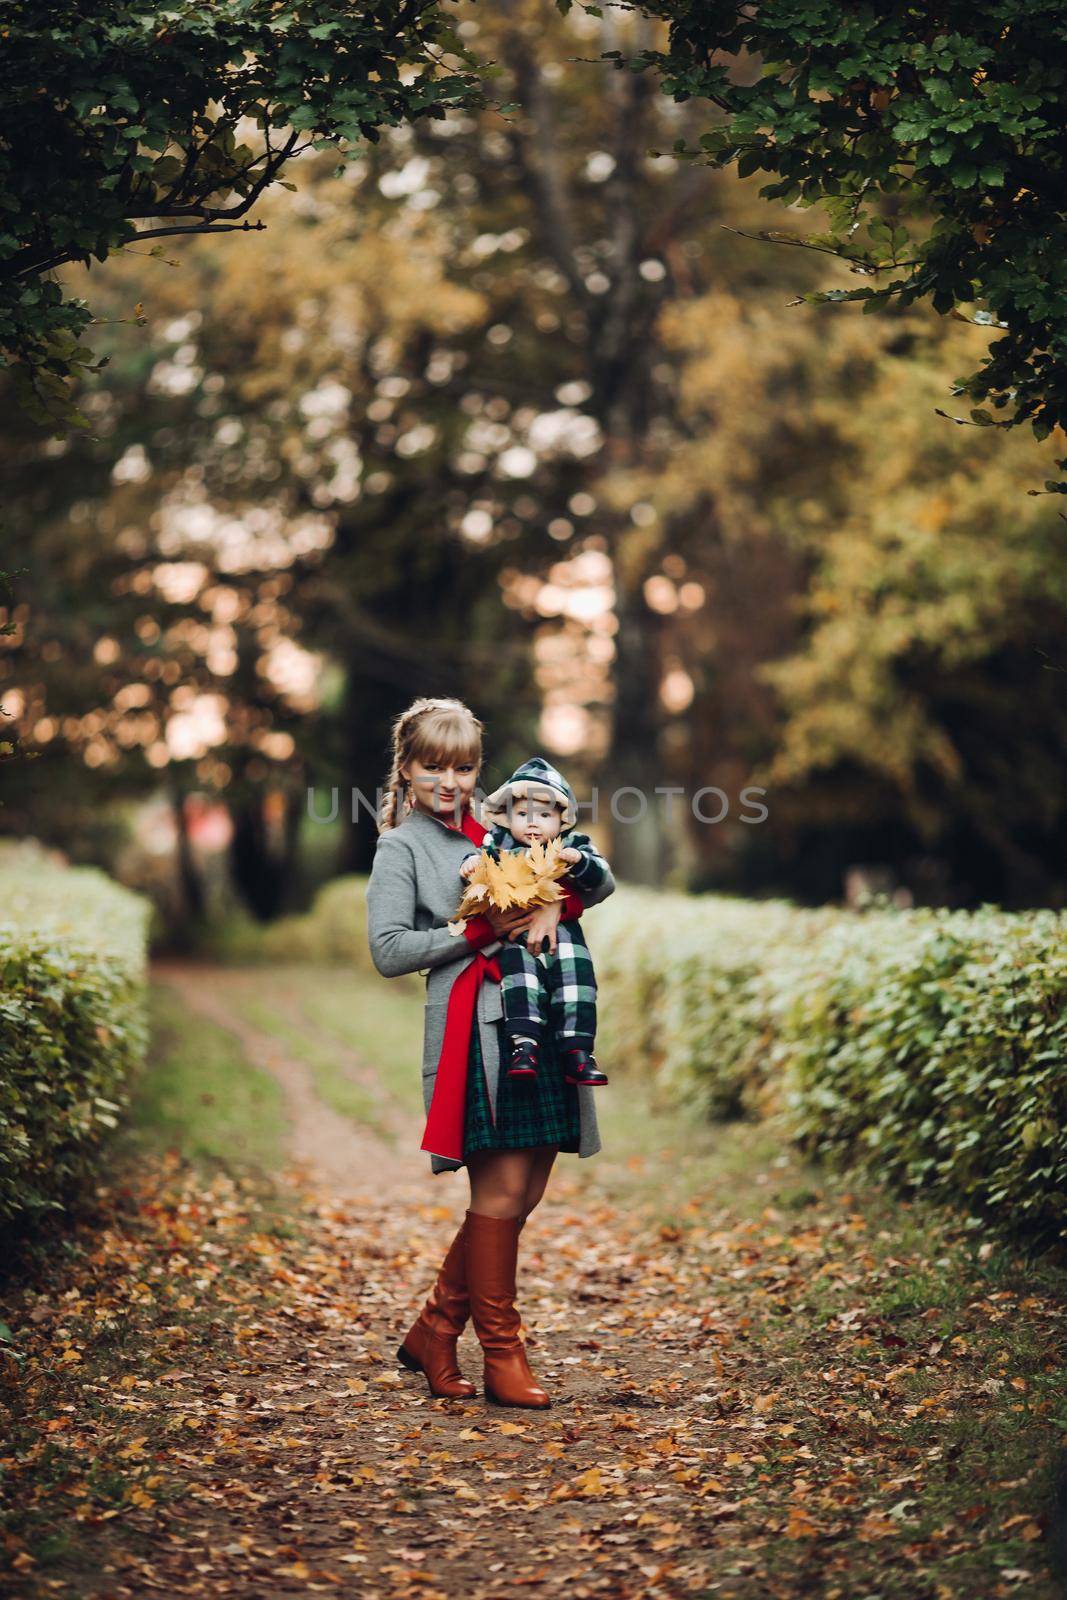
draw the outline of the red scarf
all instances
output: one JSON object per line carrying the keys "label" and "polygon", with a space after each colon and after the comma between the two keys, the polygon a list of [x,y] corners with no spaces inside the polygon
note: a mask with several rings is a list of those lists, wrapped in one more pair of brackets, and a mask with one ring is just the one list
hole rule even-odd
{"label": "red scarf", "polygon": [[[471,1033],[475,1022],[477,995],[482,982],[488,977],[499,983],[501,975],[497,961],[478,950],[468,965],[453,982],[447,1007],[444,1037],[438,1062],[434,1089],[420,1148],[448,1159],[463,1162],[466,1086]],[[462,832],[475,846],[481,846],[487,832],[468,809],[457,832]]]}

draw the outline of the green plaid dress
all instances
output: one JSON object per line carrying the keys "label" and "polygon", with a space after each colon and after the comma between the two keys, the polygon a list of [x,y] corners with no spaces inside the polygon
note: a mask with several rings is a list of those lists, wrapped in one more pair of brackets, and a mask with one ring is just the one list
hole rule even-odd
{"label": "green plaid dress", "polygon": [[546,1144],[557,1145],[561,1151],[578,1152],[580,1143],[580,1115],[577,1087],[564,1081],[550,1031],[542,1042],[537,1080],[509,1077],[507,1073],[508,1049],[500,1022],[495,1024],[501,1032],[501,1058],[495,1126],[484,1072],[478,1026],[472,1029],[466,1088],[464,1140],[464,1155],[480,1149],[514,1149]]}

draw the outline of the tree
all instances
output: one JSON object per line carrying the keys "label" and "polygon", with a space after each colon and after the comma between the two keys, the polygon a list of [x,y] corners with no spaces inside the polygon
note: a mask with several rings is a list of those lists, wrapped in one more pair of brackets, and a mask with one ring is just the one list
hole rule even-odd
{"label": "tree", "polygon": [[[386,771],[390,708],[433,682],[457,693],[507,694],[510,615],[497,616],[500,652],[480,640],[479,606],[497,567],[441,525],[440,509],[468,416],[458,404],[465,390],[459,346],[489,310],[480,295],[448,281],[449,239],[438,223],[379,195],[375,176],[352,162],[341,179],[326,153],[300,163],[298,194],[263,197],[269,227],[241,242],[191,240],[177,271],[155,262],[145,296],[151,324],[145,334],[112,324],[101,333],[112,361],[85,397],[92,433],[42,440],[25,419],[4,438],[10,517],[31,562],[34,603],[23,608],[7,660],[43,758],[15,789],[5,826],[92,843],[92,821],[115,799],[142,794],[166,777],[178,821],[189,788],[220,794],[234,819],[233,878],[244,902],[263,916],[275,912],[294,853],[272,862],[264,846],[264,807],[285,795],[287,838],[305,808],[305,785],[345,784],[372,793]],[[105,314],[129,299],[144,263],[121,257],[102,270],[96,298]],[[453,383],[423,376],[436,347],[456,345]],[[351,864],[366,868],[374,843],[364,818]],[[184,904],[193,910],[196,888],[187,872]]]}
{"label": "tree", "polygon": [[[712,291],[665,309],[658,334],[680,364],[678,437],[637,474],[613,475],[601,490],[625,503],[644,500],[670,530],[671,552],[656,583],[665,654],[691,688],[681,730],[694,771],[712,770],[732,795],[744,783],[765,787],[773,821],[755,829],[748,857],[703,851],[694,876],[699,883],[773,888],[787,877],[791,893],[817,902],[839,892],[844,870],[856,861],[887,864],[922,898],[1056,905],[1067,899],[1061,843],[1067,796],[1067,571],[1062,560],[1063,524],[1048,499],[1020,499],[1045,447],[1019,433],[990,453],[977,430],[930,428],[925,411],[951,372],[978,350],[983,335],[917,304],[877,319],[832,318],[818,335],[806,315],[785,323],[766,297]],[[706,591],[709,604],[685,607],[686,585]],[[771,692],[771,707],[753,692],[756,684]]]}
{"label": "tree", "polygon": [[[98,386],[114,413],[99,448],[75,440],[65,463],[71,498],[84,501],[76,463],[98,455],[94,513],[61,536],[73,555],[95,528],[142,529],[141,567],[172,559],[205,562],[204,591],[236,580],[214,572],[213,528],[270,510],[283,529],[313,515],[332,525],[322,550],[283,557],[294,635],[339,667],[345,691],[315,721],[314,782],[372,786],[386,768],[389,715],[431,684],[470,698],[494,730],[489,772],[502,778],[542,735],[541,711],[573,697],[579,736],[558,749],[603,796],[624,785],[652,792],[665,778],[663,736],[680,722],[661,700],[660,618],[644,595],[676,533],[590,491],[602,478],[656,454],[675,426],[674,371],[654,327],[661,307],[724,278],[739,291],[782,293],[787,262],[761,259],[717,223],[752,221],[751,186],[644,154],[645,145],[686,125],[684,116],[639,80],[624,85],[611,68],[567,61],[589,38],[536,3],[463,18],[473,50],[504,61],[517,110],[504,118],[492,108],[393,128],[335,178],[328,153],[299,163],[297,195],[263,199],[267,230],[240,241],[190,240],[177,273],[156,262],[144,298],[157,332],[149,339],[121,327],[107,334],[116,356]],[[623,875],[659,882],[665,850],[654,799],[646,828],[619,826],[615,857]],[[160,550],[158,510],[186,495],[207,524],[205,537]],[[108,268],[106,309],[122,306],[143,283],[141,262],[121,259]],[[184,675],[210,693],[246,689],[188,662]],[[63,495],[44,461],[27,467],[28,488]],[[232,772],[222,789],[229,801],[240,752],[228,741],[214,753]],[[116,721],[109,689],[100,699],[102,742]],[[136,444],[140,452],[109,487],[106,470]],[[311,718],[291,730],[305,759]],[[134,637],[128,658],[135,677],[144,651]],[[365,825],[351,863],[367,865]],[[690,520],[691,543],[715,530]]]}
{"label": "tree", "polygon": [[309,0],[299,6],[268,0],[180,0],[174,4],[73,0],[45,8],[19,0],[6,10],[0,70],[0,352],[16,368],[22,400],[39,420],[62,425],[86,420],[73,405],[71,379],[94,363],[91,349],[81,340],[93,317],[85,301],[65,295],[52,273],[64,263],[102,261],[137,240],[251,229],[250,210],[304,150],[326,143],[350,151],[378,138],[380,129],[474,103],[478,95],[466,52],[437,5],[423,0],[392,0],[373,6],[351,6],[343,0]]}
{"label": "tree", "polygon": [[[1056,0],[978,0],[964,9],[946,0],[920,6],[827,6],[820,0],[772,0],[748,9],[720,0],[642,0],[641,11],[670,23],[668,48],[631,52],[624,62],[635,71],[658,68],[664,92],[679,102],[707,99],[718,110],[713,124],[693,142],[678,141],[676,154],[743,174],[775,174],[760,195],[799,209],[819,204],[830,219],[830,229],[805,236],[779,228],[756,236],[836,255],[869,282],[854,288],[818,288],[803,297],[815,301],[861,301],[866,312],[928,298],[937,312],[971,319],[998,332],[976,369],[950,386],[953,394],[973,400],[972,425],[1012,428],[1028,422],[1039,440],[1067,422],[1067,148],[1063,84],[1067,63],[1067,15]],[[1067,481],[1048,480],[1044,490],[1067,493]]]}
{"label": "tree", "polygon": [[[622,789],[638,789],[649,804],[612,830],[613,859],[622,876],[637,882],[662,883],[672,853],[653,792],[667,776],[665,736],[678,730],[662,695],[665,670],[660,619],[646,597],[676,530],[643,520],[647,508],[599,494],[605,476],[621,478],[655,456],[677,427],[676,371],[656,330],[663,307],[691,296],[718,274],[756,290],[782,273],[780,263],[742,263],[717,223],[747,215],[752,197],[730,180],[650,154],[649,147],[697,129],[689,111],[672,108],[639,76],[594,71],[574,54],[591,43],[642,47],[658,32],[642,17],[574,13],[567,26],[547,19],[539,0],[507,0],[477,22],[475,47],[507,68],[507,98],[515,107],[503,143],[485,115],[445,142],[431,125],[414,129],[413,137],[437,167],[462,160],[479,182],[462,234],[473,244],[491,228],[498,239],[514,232],[518,245],[508,270],[495,250],[485,266],[509,271],[513,302],[502,321],[514,334],[505,349],[526,354],[527,386],[521,396],[556,414],[562,443],[589,429],[591,447],[565,476],[550,452],[526,483],[551,514],[524,517],[516,544],[516,563],[551,579],[546,588],[564,592],[555,628],[565,633],[569,558],[603,552],[612,590],[611,629],[586,638],[588,664],[611,661],[602,681],[589,669],[588,735],[568,750],[597,784],[604,810]],[[548,597],[535,583],[519,613],[542,631]],[[522,416],[515,383],[504,373],[494,384],[507,415]],[[551,696],[551,665],[540,672]],[[702,520],[699,531],[713,540],[715,530]],[[805,263],[806,282],[821,263]],[[557,550],[539,534],[547,525]]]}
{"label": "tree", "polygon": [[[0,443],[12,488],[7,511],[32,560],[22,645],[3,655],[25,700],[24,735],[43,755],[11,778],[8,820],[82,838],[109,798],[172,778],[221,798],[240,832],[234,868],[250,900],[271,878],[263,859],[264,790],[357,785],[370,795],[386,770],[389,719],[415,692],[457,692],[488,721],[487,782],[543,743],[584,789],[611,786],[721,785],[736,804],[723,827],[691,826],[687,852],[696,885],[836,896],[847,863],[874,858],[900,867],[926,843],[972,886],[971,862],[1019,882],[1019,840],[1052,891],[1059,810],[1060,727],[1034,659],[1038,645],[1060,660],[1062,596],[1050,570],[1058,520],[1048,500],[1011,504],[1042,446],[1017,434],[991,455],[977,429],[928,429],[922,409],[959,362],[976,360],[986,333],[914,305],[865,319],[806,304],[782,320],[789,293],[848,281],[846,266],[821,252],[754,250],[745,237],[766,213],[757,183],[646,150],[700,132],[702,112],[578,55],[614,42],[607,22],[524,3],[462,13],[465,44],[505,64],[512,113],[486,107],[391,128],[339,171],[333,152],[309,153],[291,170],[298,192],[263,196],[263,233],[188,241],[177,269],[121,255],[93,275],[100,312],[113,319],[142,292],[151,325],[101,328],[112,363],[87,389],[94,437]],[[662,881],[664,808],[651,800],[648,831],[616,827],[611,852],[623,876]],[[1016,758],[1046,718],[1048,761],[1015,795],[991,751],[1010,734]],[[736,800],[762,764],[771,771],[768,825],[738,824]],[[943,522],[946,561],[928,549],[940,484],[977,481]],[[185,742],[186,715],[199,696],[223,708],[198,747]],[[296,701],[271,659],[314,665],[318,681]],[[365,868],[374,833],[363,819],[348,864]],[[928,758],[954,745],[959,776]],[[939,627],[945,648],[923,651],[927,627]],[[620,338],[614,287],[628,308]]]}

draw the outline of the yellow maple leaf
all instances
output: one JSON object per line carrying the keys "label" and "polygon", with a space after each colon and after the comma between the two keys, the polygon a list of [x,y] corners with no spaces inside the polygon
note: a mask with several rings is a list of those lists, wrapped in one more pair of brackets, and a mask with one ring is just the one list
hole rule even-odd
{"label": "yellow maple leaf", "polygon": [[494,894],[495,903],[505,910],[514,905],[524,905],[524,892],[530,885],[531,880],[525,858],[517,855],[502,853],[498,863],[489,862],[490,884]]}
{"label": "yellow maple leaf", "polygon": [[462,932],[465,919],[492,906],[500,910],[527,909],[563,898],[557,881],[568,869],[568,863],[561,859],[562,845],[558,838],[545,844],[537,843],[520,853],[501,852],[498,860],[485,851],[481,852],[453,919],[448,922],[449,931],[457,935]]}

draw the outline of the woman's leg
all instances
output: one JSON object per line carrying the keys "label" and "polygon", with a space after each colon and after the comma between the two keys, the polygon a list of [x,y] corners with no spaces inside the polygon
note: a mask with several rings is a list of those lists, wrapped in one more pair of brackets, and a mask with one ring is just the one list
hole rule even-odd
{"label": "woman's leg", "polygon": [[558,1145],[545,1145],[512,1151],[488,1151],[472,1152],[466,1162],[470,1184],[471,1197],[469,1209],[485,1214],[497,1216],[519,1216],[523,1221],[542,1199],[552,1167],[558,1153]]}
{"label": "woman's leg", "polygon": [[489,1150],[472,1152],[465,1158],[470,1185],[470,1210],[483,1215],[510,1218],[525,1216],[526,1198],[533,1163],[534,1149],[505,1151]]}
{"label": "woman's leg", "polygon": [[516,1305],[516,1274],[519,1236],[526,1218],[527,1194],[536,1205],[547,1178],[546,1157],[555,1153],[549,1146],[522,1150],[471,1152],[466,1161],[471,1187],[471,1203],[466,1215],[464,1229],[468,1292],[473,1323],[484,1354],[484,1388],[487,1399],[506,1405],[544,1407],[551,1404],[550,1398],[531,1373],[521,1335],[521,1316]]}
{"label": "woman's leg", "polygon": [[527,1216],[538,1205],[544,1194],[550,1173],[559,1149],[558,1145],[535,1146],[530,1153],[532,1157],[524,1202],[523,1216]]}

